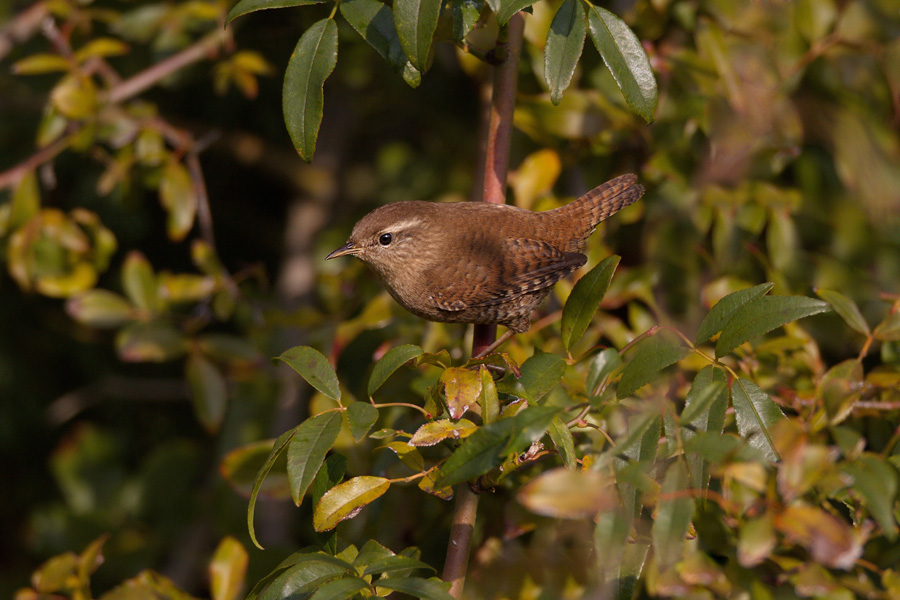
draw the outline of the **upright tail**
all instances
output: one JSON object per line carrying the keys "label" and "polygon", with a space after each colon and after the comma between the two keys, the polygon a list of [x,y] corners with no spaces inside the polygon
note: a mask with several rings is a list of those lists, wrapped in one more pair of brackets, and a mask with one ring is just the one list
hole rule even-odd
{"label": "upright tail", "polygon": [[633,174],[626,174],[613,179],[593,189],[571,203],[558,209],[566,214],[570,219],[585,223],[585,234],[588,235],[599,223],[615,213],[640,199],[644,192],[644,187],[637,183],[637,176]]}

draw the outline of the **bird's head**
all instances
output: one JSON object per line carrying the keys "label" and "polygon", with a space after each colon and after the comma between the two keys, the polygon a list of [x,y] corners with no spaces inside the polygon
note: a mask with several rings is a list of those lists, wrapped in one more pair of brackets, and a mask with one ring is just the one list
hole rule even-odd
{"label": "bird's head", "polygon": [[428,224],[433,222],[430,218],[434,204],[425,202],[399,202],[380,207],[362,218],[354,227],[347,243],[328,255],[325,260],[352,254],[362,260],[387,279],[391,279],[400,272],[410,270],[435,250],[431,238],[436,232]]}

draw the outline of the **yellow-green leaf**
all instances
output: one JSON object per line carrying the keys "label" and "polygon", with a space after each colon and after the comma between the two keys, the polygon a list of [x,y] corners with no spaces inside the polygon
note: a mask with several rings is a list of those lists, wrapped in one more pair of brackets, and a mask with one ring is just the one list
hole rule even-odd
{"label": "yellow-green leaf", "polygon": [[219,544],[213,556],[209,566],[210,590],[212,600],[236,600],[241,593],[248,564],[249,555],[241,543],[232,536],[226,536]]}
{"label": "yellow-green leaf", "polygon": [[384,494],[390,486],[391,481],[383,477],[367,476],[360,476],[351,479],[333,488],[324,494],[315,509],[313,517],[314,529],[319,532],[331,530],[341,521],[355,517],[364,507]]}
{"label": "yellow-green leaf", "polygon": [[194,184],[186,167],[180,163],[172,162],[164,168],[161,176],[159,190],[161,203],[168,213],[167,231],[171,240],[178,241],[183,240],[193,225],[198,205],[198,200]]}

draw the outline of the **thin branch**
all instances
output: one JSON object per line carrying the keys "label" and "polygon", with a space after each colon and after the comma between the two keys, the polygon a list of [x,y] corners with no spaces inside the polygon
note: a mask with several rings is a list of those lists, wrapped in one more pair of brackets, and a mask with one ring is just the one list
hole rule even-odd
{"label": "thin branch", "polygon": [[41,165],[51,160],[64,150],[69,147],[73,138],[80,131],[80,127],[70,134],[57,140],[51,144],[41,149],[27,159],[15,166],[0,173],[0,190],[10,187],[16,186],[24,175],[29,172],[36,169]]}
{"label": "thin branch", "polygon": [[449,592],[454,598],[461,598],[466,574],[469,551],[477,513],[478,497],[467,484],[463,483],[456,487],[456,499],[447,554],[442,578],[451,584]]}

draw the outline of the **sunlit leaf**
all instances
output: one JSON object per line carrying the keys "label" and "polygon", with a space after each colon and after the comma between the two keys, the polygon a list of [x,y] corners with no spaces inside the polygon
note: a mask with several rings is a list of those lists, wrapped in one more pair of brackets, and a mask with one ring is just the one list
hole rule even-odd
{"label": "sunlit leaf", "polygon": [[481,413],[483,424],[489,424],[495,422],[499,415],[499,401],[497,389],[492,374],[488,368],[482,367],[479,370],[481,382],[481,393],[479,399],[481,407]]}
{"label": "sunlit leaf", "polygon": [[563,92],[569,85],[582,52],[587,29],[582,3],[578,0],[564,0],[553,18],[544,49],[544,78],[549,89],[552,103],[557,106],[560,102]]}
{"label": "sunlit leaf", "polygon": [[22,177],[16,186],[12,196],[11,207],[8,219],[8,229],[15,230],[30,220],[37,214],[40,208],[40,192],[36,173],[32,170],[28,170]]}
{"label": "sunlit leaf", "polygon": [[234,19],[240,16],[253,12],[266,9],[284,8],[314,4],[324,2],[324,0],[240,0],[230,10],[226,19],[226,25]]}
{"label": "sunlit leaf", "polygon": [[83,62],[89,58],[98,57],[120,56],[128,53],[130,48],[128,44],[118,39],[106,37],[100,37],[91,40],[83,46],[75,53],[75,59],[79,62]]}
{"label": "sunlit leaf", "polygon": [[446,439],[462,439],[467,437],[476,431],[477,427],[474,423],[466,419],[461,419],[457,421],[446,419],[440,419],[422,425],[413,435],[408,443],[413,446],[432,446]]}
{"label": "sunlit leaf", "polygon": [[678,338],[662,331],[638,342],[633,349],[631,359],[625,367],[616,392],[617,398],[624,398],[633,394],[642,387],[655,379],[661,371],[685,357],[689,351]]}
{"label": "sunlit leaf", "polygon": [[732,384],[731,395],[735,413],[735,417],[739,433],[748,441],[750,445],[762,451],[767,459],[773,461],[779,458],[773,442],[771,432],[773,427],[785,417],[778,405],[773,402],[766,393],[750,380],[740,378]]}
{"label": "sunlit leaf", "polygon": [[579,519],[593,517],[599,512],[617,505],[618,498],[607,476],[597,471],[583,471],[558,468],[543,473],[523,486],[517,494],[518,501],[529,510],[541,515],[564,519]]}
{"label": "sunlit leaf", "polygon": [[393,347],[376,363],[369,378],[368,389],[367,393],[371,397],[387,380],[393,373],[403,365],[415,358],[425,353],[420,346],[409,344]]}
{"label": "sunlit leaf", "polygon": [[586,2],[591,36],[595,46],[606,64],[631,109],[649,123],[653,121],[657,102],[657,85],[647,56],[639,40],[624,21],[609,11],[601,7]]}
{"label": "sunlit leaf", "polygon": [[292,54],[285,72],[282,103],[285,123],[294,146],[303,160],[310,163],[314,154],[319,127],[322,118],[324,101],[323,88],[324,83],[333,70],[337,61],[338,39],[336,22],[329,17],[315,23],[302,35]]}
{"label": "sunlit leaf", "polygon": [[324,494],[314,510],[313,521],[315,530],[319,532],[331,530],[341,521],[355,517],[364,507],[385,493],[390,486],[391,481],[382,477],[368,476],[359,476],[351,479],[333,488]]}
{"label": "sunlit leaf", "polygon": [[532,209],[536,200],[550,192],[559,177],[562,167],[560,156],[556,150],[546,148],[533,152],[524,158],[515,172],[511,176],[511,186],[513,190],[516,205],[521,208]]}
{"label": "sunlit leaf", "polygon": [[91,78],[74,74],[65,76],[53,89],[50,93],[50,98],[55,108],[63,115],[71,119],[84,119],[90,117],[98,107],[99,99],[96,87]]}
{"label": "sunlit leaf", "polygon": [[341,396],[340,388],[336,373],[326,357],[313,348],[306,346],[297,346],[282,353],[277,359],[284,361],[311,385],[330,398],[339,401]]}
{"label": "sunlit leaf", "polygon": [[317,415],[305,421],[295,429],[295,432],[287,447],[287,471],[292,498],[298,507],[301,503],[304,495],[316,476],[323,463],[328,452],[336,440],[341,428],[341,417],[339,412],[333,411]]}
{"label": "sunlit leaf", "polygon": [[194,183],[187,168],[179,162],[170,162],[163,170],[160,180],[159,194],[161,203],[168,213],[167,230],[170,239],[177,241],[183,240],[193,226],[198,206],[198,200]]}
{"label": "sunlit leaf", "polygon": [[444,387],[447,408],[451,418],[458,419],[470,409],[478,404],[478,399],[482,390],[480,372],[460,367],[451,367],[444,370],[439,379]]}
{"label": "sunlit leaf", "polygon": [[69,299],[66,304],[66,311],[74,319],[80,322],[94,327],[105,328],[115,328],[131,321],[134,317],[135,308],[126,299],[110,291],[98,289],[94,289]]}
{"label": "sunlit leaf", "polygon": [[43,74],[54,72],[64,72],[70,70],[73,66],[71,62],[62,56],[54,54],[35,54],[19,60],[11,66],[11,71],[15,74],[20,75]]}
{"label": "sunlit leaf", "polygon": [[534,354],[521,365],[521,375],[519,382],[526,392],[529,400],[537,402],[558,384],[565,373],[567,365],[562,357],[552,353],[547,353],[535,348]]}
{"label": "sunlit leaf", "polygon": [[561,322],[562,340],[564,346],[567,350],[571,350],[572,346],[579,341],[593,318],[608,288],[620,259],[620,256],[612,255],[605,259],[585,275],[575,284],[563,309]]}
{"label": "sunlit leaf", "polygon": [[714,335],[722,330],[732,317],[736,311],[749,302],[766,294],[775,285],[772,283],[766,283],[731,293],[720,299],[709,311],[699,327],[695,343],[700,344],[705,342]]}
{"label": "sunlit leaf", "polygon": [[786,324],[806,317],[831,310],[830,306],[827,302],[802,296],[761,296],[745,304],[735,311],[722,330],[722,334],[716,344],[716,357],[724,356],[735,348],[748,341]]}
{"label": "sunlit leaf", "polygon": [[232,536],[226,536],[219,544],[213,555],[209,567],[211,600],[237,600],[242,589],[249,559],[248,553],[240,542]]}

